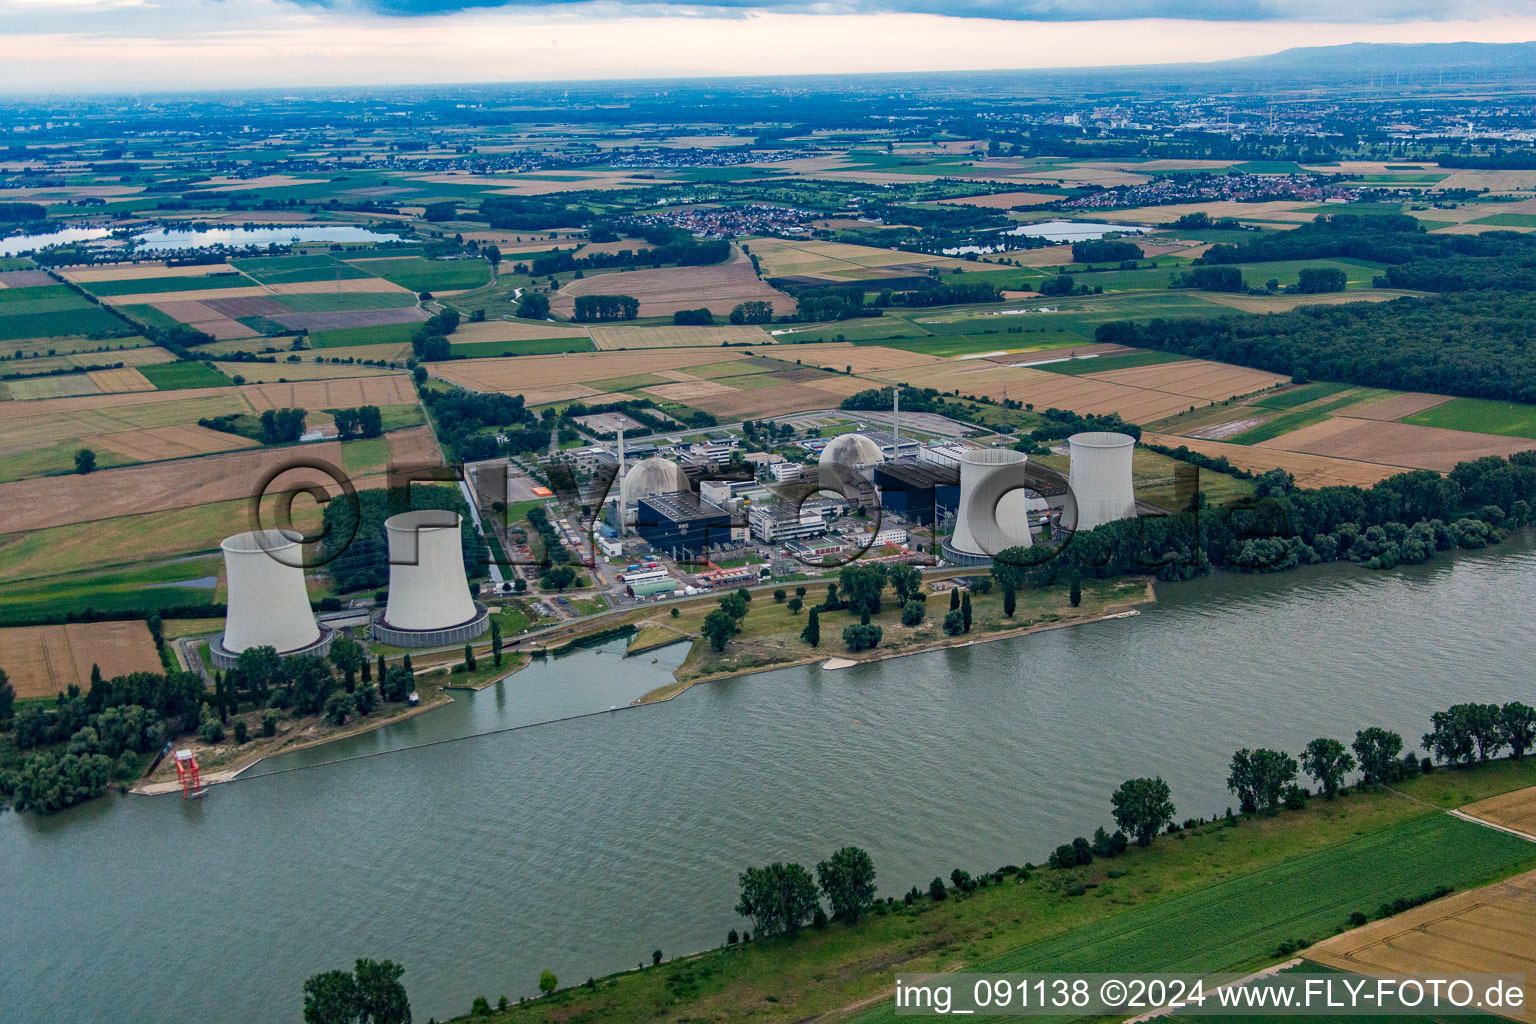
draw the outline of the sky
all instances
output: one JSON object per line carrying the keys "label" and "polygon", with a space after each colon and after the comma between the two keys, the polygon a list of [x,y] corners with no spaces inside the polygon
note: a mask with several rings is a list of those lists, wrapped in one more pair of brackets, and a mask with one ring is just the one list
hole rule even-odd
{"label": "sky", "polygon": [[0,0],[0,92],[13,94],[344,85],[376,85],[894,71],[1007,69],[1206,61],[1276,52],[1285,48],[1356,42],[1505,42],[1536,39],[1536,5],[1528,0],[1038,0],[716,0],[711,5],[653,0],[166,0]]}

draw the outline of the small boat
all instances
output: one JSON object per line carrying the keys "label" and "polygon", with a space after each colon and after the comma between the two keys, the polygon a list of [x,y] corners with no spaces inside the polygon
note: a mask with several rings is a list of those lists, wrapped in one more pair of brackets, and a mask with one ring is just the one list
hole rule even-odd
{"label": "small boat", "polygon": [[650,663],[655,664],[659,661],[659,657],[653,657],[652,662]]}

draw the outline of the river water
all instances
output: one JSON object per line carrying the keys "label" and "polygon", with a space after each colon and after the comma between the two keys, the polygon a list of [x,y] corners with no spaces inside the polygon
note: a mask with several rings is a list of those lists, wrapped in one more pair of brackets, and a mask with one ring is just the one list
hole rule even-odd
{"label": "river water", "polygon": [[303,978],[363,956],[401,961],[418,1020],[466,1011],[474,995],[533,994],[540,968],[554,969],[564,984],[717,943],[734,926],[735,876],[746,865],[790,857],[809,865],[848,842],[871,851],[883,893],[895,895],[959,866],[971,870],[1042,860],[1054,845],[1109,822],[1109,792],[1125,777],[1156,772],[1169,780],[1181,818],[1226,810],[1225,763],[1238,745],[1299,749],[1308,739],[1379,723],[1416,739],[1432,711],[1460,699],[1536,701],[1530,670],[1536,651],[1528,610],[1536,601],[1536,546],[1527,541],[1386,574],[1337,565],[1262,577],[1224,576],[1160,587],[1159,603],[1139,616],[835,671],[806,666],[697,686],[671,702],[426,746],[420,744],[620,706],[669,675],[681,647],[621,660],[622,643],[572,653],[409,721],[367,736],[279,759],[191,804],[175,798],[109,797],[53,817],[0,815],[0,1016],[17,1021],[297,1022]]}

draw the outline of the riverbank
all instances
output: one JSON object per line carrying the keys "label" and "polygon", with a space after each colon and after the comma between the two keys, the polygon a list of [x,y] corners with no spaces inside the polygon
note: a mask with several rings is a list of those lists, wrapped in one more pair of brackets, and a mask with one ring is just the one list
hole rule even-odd
{"label": "riverbank", "polygon": [[[896,1018],[888,1004],[891,979],[896,973],[1110,969],[1145,972],[1163,970],[1250,971],[1290,959],[1295,950],[1281,943],[1316,942],[1346,930],[1354,910],[1375,917],[1379,904],[1448,885],[1462,891],[1536,868],[1536,844],[1444,812],[1470,796],[1483,798],[1536,785],[1536,759],[1438,771],[1391,790],[1350,790],[1337,801],[1311,800],[1305,810],[1213,822],[1160,837],[1148,849],[1134,847],[1118,858],[1068,870],[1030,868],[978,874],[981,885],[968,895],[951,888],[939,903],[927,897],[878,908],[853,926],[838,921],[795,938],[739,943],[570,987],[473,1021],[510,1022],[625,1022],[858,1020],[862,1024]],[[935,864],[934,872],[948,880],[949,868]]]}

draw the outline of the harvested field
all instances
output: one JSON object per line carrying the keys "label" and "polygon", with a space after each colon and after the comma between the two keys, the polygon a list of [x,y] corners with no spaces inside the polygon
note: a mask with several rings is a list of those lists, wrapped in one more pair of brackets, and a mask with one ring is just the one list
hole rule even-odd
{"label": "harvested field", "polygon": [[690,404],[692,400],[714,395],[736,393],[739,389],[711,380],[699,380],[694,381],[663,384],[644,388],[643,390],[657,397]]}
{"label": "harvested field", "polygon": [[213,430],[194,424],[175,426],[155,427],[90,436],[86,439],[91,446],[115,452],[131,460],[143,462],[185,458],[258,446],[258,442],[238,435]]}
{"label": "harvested field", "polygon": [[550,338],[589,337],[588,330],[584,327],[540,321],[518,320],[487,321],[475,323],[462,323],[450,337],[453,344],[534,340]]}
{"label": "harvested field", "polygon": [[688,400],[688,405],[711,413],[723,421],[729,421],[836,407],[843,396],[809,384],[786,384],[782,385],[734,391]]}
{"label": "harvested field", "polygon": [[1448,472],[1458,463],[1489,455],[1506,456],[1515,452],[1536,449],[1536,440],[1334,415],[1326,420],[1260,443],[1262,447],[1377,463],[1387,466]]}
{"label": "harvested field", "polygon": [[1307,201],[1273,201],[1257,203],[1226,201],[1135,208],[1113,211],[1116,221],[1145,224],[1170,224],[1187,214],[1204,211],[1213,219],[1231,217],[1246,221],[1259,220],[1279,220],[1300,223],[1311,221],[1315,215],[1301,211],[1315,203]]}
{"label": "harvested field", "polygon": [[133,620],[0,629],[0,648],[6,651],[6,670],[18,698],[51,697],[72,685],[89,688],[92,664],[99,666],[104,679],[135,672],[159,673],[164,671],[148,628],[143,621]]}
{"label": "harvested field", "polygon": [[506,393],[519,393],[523,395],[526,405],[530,407],[551,403],[593,399],[604,402],[622,400],[631,396],[620,394],[605,394],[595,389],[579,384],[551,385],[543,387],[533,387]]}
{"label": "harvested field", "polygon": [[614,254],[625,250],[637,253],[652,248],[651,243],[642,238],[621,238],[613,241],[597,243],[584,243],[579,250],[579,256],[583,257],[599,254]]}
{"label": "harvested field", "polygon": [[937,200],[940,204],[965,205],[991,209],[1005,210],[1020,206],[1032,206],[1051,202],[1061,199],[1059,195],[1028,192],[1002,192],[983,195],[959,197]]}
{"label": "harvested field", "polygon": [[885,347],[830,343],[787,346],[778,357],[787,360],[798,360],[808,365],[841,371],[849,367],[856,374],[904,368],[938,362],[938,358],[925,353]]}
{"label": "harvested field", "polygon": [[712,266],[651,269],[623,273],[593,275],[561,287],[552,300],[552,310],[566,316],[573,315],[575,297],[582,295],[618,294],[629,295],[639,299],[639,316],[666,316],[682,309],[708,307],[718,313],[726,313],[737,304],[748,301],[767,301],[773,304],[775,314],[787,314],[795,309],[795,301],[757,278],[749,261],[743,258]]}
{"label": "harvested field", "polygon": [[1348,415],[1353,418],[1379,420],[1398,420],[1442,405],[1450,400],[1447,396],[1408,392],[1393,395],[1382,400],[1354,405],[1347,408]]}
{"label": "harvested field", "polygon": [[430,428],[426,426],[419,426],[390,432],[385,435],[388,442],[391,462],[398,465],[426,465],[439,466],[443,464],[442,453]]}
{"label": "harvested field", "polygon": [[748,349],[723,349],[715,353],[684,349],[668,350],[589,352],[519,357],[515,359],[473,359],[429,364],[430,372],[437,377],[476,390],[515,393],[567,387],[576,382],[608,379],[671,369],[682,369],[714,361],[743,360],[756,352]]}
{"label": "harvested field", "polygon": [[4,395],[12,400],[19,401],[47,400],[61,397],[94,395],[102,393],[86,374],[68,374],[56,376],[23,379],[0,383]]}
{"label": "harvested field", "polygon": [[91,371],[86,374],[100,394],[153,390],[155,386],[138,370],[131,367],[125,368]]}
{"label": "harvested field", "polygon": [[966,262],[947,257],[926,255],[837,242],[792,240],[766,238],[750,241],[750,251],[759,257],[765,277],[811,277],[835,280],[877,279],[925,274],[929,267],[949,268],[966,266]]}
{"label": "harvested field", "polygon": [[374,405],[378,406],[412,404],[418,400],[408,374],[391,373],[386,375],[332,380],[320,380],[291,383],[267,383],[243,386],[240,390],[256,413],[275,408],[334,409]]}
{"label": "harvested field", "polygon": [[276,314],[291,313],[292,310],[267,295],[265,289],[259,289],[257,294],[234,297],[211,296],[198,301],[219,317],[233,318],[259,316],[269,317]]}
{"label": "harvested field", "polygon": [[1213,457],[1226,457],[1234,466],[1254,472],[1262,472],[1274,468],[1283,469],[1292,474],[1299,486],[1307,488],[1330,486],[1353,486],[1368,487],[1399,472],[1398,468],[1344,459],[1158,433],[1144,432],[1143,441],[1175,449],[1180,446]]}
{"label": "harvested field", "polygon": [[17,271],[0,272],[0,288],[22,288],[51,286],[57,283],[47,272],[39,270],[23,270]]}
{"label": "harvested field", "polygon": [[1536,836],[1536,787],[1531,787],[1469,804],[1459,809],[1463,814],[1532,836]]}
{"label": "harvested field", "polygon": [[[1406,974],[1441,976],[1451,973],[1511,973],[1529,975],[1536,971],[1536,872],[1529,872],[1486,887],[1456,894],[1338,935],[1308,949],[1307,958],[1328,966],[1366,976]],[[1497,1012],[1520,1021],[1536,1022],[1536,1006],[1527,1004],[1519,1014],[1506,1007]]]}
{"label": "harvested field", "polygon": [[[20,532],[100,519],[195,506],[208,503],[249,497],[265,473],[294,459],[294,452],[286,449],[262,449],[97,471],[89,476],[67,475],[0,484],[0,505],[9,509],[5,529]],[[340,465],[342,447],[337,441],[305,445],[304,455]],[[284,483],[299,483],[300,472],[285,475]],[[300,471],[321,484],[327,482],[312,472]]]}
{"label": "harvested field", "polygon": [[277,363],[237,362],[214,363],[216,367],[228,376],[242,375],[248,383],[264,383],[284,381],[305,381],[378,376],[400,372],[382,367],[373,367],[354,364],[338,364],[311,362],[290,363],[281,360]]}
{"label": "harvested field", "polygon": [[113,306],[145,304],[155,304],[166,302],[201,301],[261,297],[267,293],[261,286],[252,285],[247,287],[231,287],[207,288],[168,292],[164,291],[98,296],[103,304]]}
{"label": "harvested field", "polygon": [[217,266],[201,265],[174,267],[167,267],[163,261],[150,261],[138,263],[117,264],[61,270],[60,275],[72,282],[83,284],[105,281],[182,277],[207,277]]}
{"label": "harvested field", "polygon": [[1254,369],[1193,359],[1162,364],[1085,374],[1093,379],[1171,393],[1186,397],[1202,398],[1215,402],[1267,389],[1289,381],[1288,377]]}
{"label": "harvested field", "polygon": [[748,325],[682,326],[659,326],[595,325],[590,328],[593,343],[601,350],[649,348],[718,347],[728,342],[732,344],[770,344],[773,340],[761,327]]}
{"label": "harvested field", "polygon": [[1290,295],[1256,296],[1207,292],[1191,293],[1206,301],[1243,311],[1256,313],[1285,312],[1304,306],[1337,305],[1359,302],[1381,302],[1424,294],[1409,292],[1378,289],[1368,291],[1344,292],[1315,295]]}
{"label": "harvested field", "polygon": [[236,389],[221,387],[164,392],[152,391],[117,394],[63,397],[26,404],[0,403],[0,454],[53,445],[65,440],[128,430],[195,423],[200,418],[252,411],[250,404]]}

